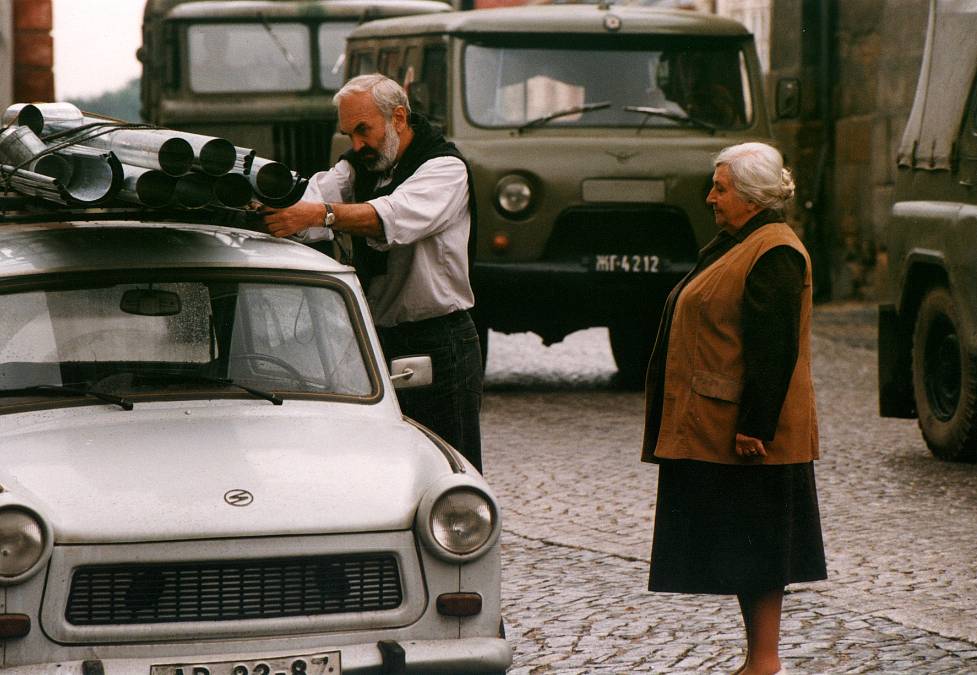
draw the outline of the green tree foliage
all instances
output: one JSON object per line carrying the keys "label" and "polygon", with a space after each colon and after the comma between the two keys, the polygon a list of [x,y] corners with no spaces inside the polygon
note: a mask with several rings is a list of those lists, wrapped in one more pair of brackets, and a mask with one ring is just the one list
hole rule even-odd
{"label": "green tree foliage", "polygon": [[130,122],[142,122],[139,112],[140,104],[139,78],[134,78],[122,87],[116,90],[106,92],[98,96],[85,98],[75,98],[69,101],[85,112],[94,113]]}

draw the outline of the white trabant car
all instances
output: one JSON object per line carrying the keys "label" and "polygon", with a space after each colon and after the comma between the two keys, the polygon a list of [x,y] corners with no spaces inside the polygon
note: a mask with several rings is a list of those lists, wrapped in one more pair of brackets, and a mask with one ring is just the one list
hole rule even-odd
{"label": "white trabant car", "polygon": [[499,506],[485,481],[453,448],[400,413],[393,387],[424,385],[431,363],[421,356],[386,365],[354,271],[303,245],[242,229],[181,223],[66,221],[58,217],[34,223],[0,224],[0,625],[0,670],[5,673],[96,675],[225,675],[504,672],[511,660],[500,615]]}

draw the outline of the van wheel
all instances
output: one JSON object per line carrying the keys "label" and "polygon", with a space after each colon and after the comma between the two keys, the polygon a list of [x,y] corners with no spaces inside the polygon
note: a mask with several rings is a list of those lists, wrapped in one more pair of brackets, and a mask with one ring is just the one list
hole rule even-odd
{"label": "van wheel", "polygon": [[655,330],[646,324],[630,324],[624,321],[608,326],[611,350],[618,370],[613,379],[613,384],[620,388],[630,390],[639,390],[644,387],[648,363],[654,346]]}
{"label": "van wheel", "polygon": [[914,329],[912,362],[913,368],[913,385],[918,413],[918,421],[923,437],[933,454],[942,460],[972,462],[977,458],[977,362],[960,339],[961,325],[955,304],[947,289],[940,287],[930,290],[921,304]]}

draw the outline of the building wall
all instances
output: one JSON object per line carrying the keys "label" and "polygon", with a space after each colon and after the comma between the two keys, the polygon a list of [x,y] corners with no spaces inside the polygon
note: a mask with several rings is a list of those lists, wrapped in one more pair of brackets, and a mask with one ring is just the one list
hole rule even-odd
{"label": "building wall", "polygon": [[14,53],[13,26],[13,9],[12,0],[0,0],[0,109],[4,109],[13,102],[13,57]]}
{"label": "building wall", "polygon": [[716,12],[741,20],[757,34],[758,51],[768,50],[767,88],[772,106],[779,78],[794,77],[801,81],[802,113],[800,119],[775,121],[775,135],[790,165],[794,168],[798,189],[793,218],[814,258],[816,290],[822,298],[876,297],[885,262],[884,233],[891,204],[895,167],[895,153],[911,106],[922,56],[929,0],[769,0],[764,19],[763,0],[716,0]]}
{"label": "building wall", "polygon": [[13,77],[13,97],[15,101],[54,101],[53,52],[53,40],[51,34],[53,23],[52,0],[13,0],[14,48]]}

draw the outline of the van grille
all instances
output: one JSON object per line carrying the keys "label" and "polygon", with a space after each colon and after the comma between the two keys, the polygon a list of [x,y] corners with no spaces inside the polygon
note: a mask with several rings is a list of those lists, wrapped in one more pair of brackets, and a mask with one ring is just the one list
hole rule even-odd
{"label": "van grille", "polygon": [[75,625],[92,625],[260,619],[384,610],[394,609],[402,603],[402,589],[397,561],[392,555],[376,556],[327,556],[303,558],[134,565],[93,566],[77,568],[73,576],[66,612],[68,622]]}
{"label": "van grille", "polygon": [[302,176],[309,177],[314,173],[329,168],[329,153],[334,127],[333,123],[325,122],[304,121],[275,123],[273,126],[274,159],[286,165]]}
{"label": "van grille", "polygon": [[550,261],[574,261],[597,254],[616,253],[656,255],[675,263],[696,261],[698,248],[691,226],[685,215],[676,209],[648,207],[618,207],[612,208],[594,207],[571,208],[559,215],[542,257]]}

